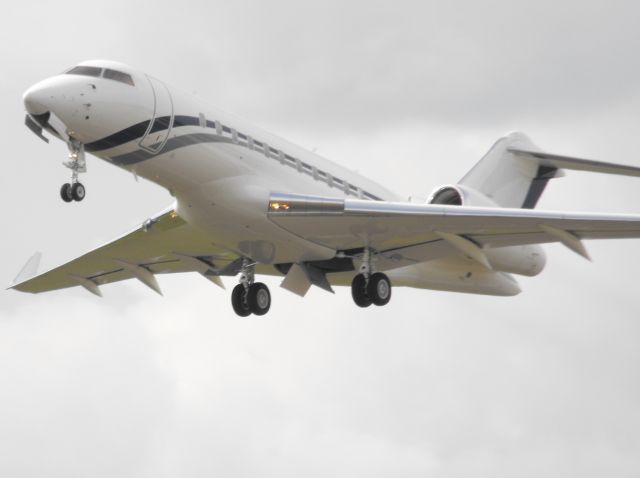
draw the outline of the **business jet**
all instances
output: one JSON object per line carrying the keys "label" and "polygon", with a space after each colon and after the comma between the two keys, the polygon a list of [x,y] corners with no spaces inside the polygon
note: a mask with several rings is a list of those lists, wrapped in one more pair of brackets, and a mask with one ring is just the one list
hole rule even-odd
{"label": "business jet", "polygon": [[640,238],[640,215],[602,214],[540,211],[534,209],[549,180],[562,176],[567,169],[640,177],[640,168],[545,153],[520,132],[499,139],[488,152],[459,182],[437,187],[426,202],[409,201],[365,177],[243,121],[132,67],[111,61],[87,61],[32,86],[25,92],[26,126],[41,139],[57,138],[68,144],[69,154],[63,164],[70,170],[70,180],[62,185],[60,195],[64,202],[82,201],[86,193],[79,176],[87,171],[87,153],[165,188],[175,199],[173,205],[145,221],[138,228],[63,265],[38,275],[39,252],[29,260],[10,288],[34,294],[78,285],[101,297],[103,285],[134,278],[161,294],[156,275],[194,271],[223,288],[222,276],[240,277],[230,296],[233,309],[240,316],[265,315],[272,306],[268,286],[255,280],[258,275],[283,276],[281,287],[303,297],[312,285],[333,293],[334,286],[350,286],[354,302],[358,307],[385,306],[391,298],[392,285],[498,296],[514,296],[521,291],[513,275],[534,276],[543,271],[546,256],[539,244],[558,242],[588,259],[583,239]]}

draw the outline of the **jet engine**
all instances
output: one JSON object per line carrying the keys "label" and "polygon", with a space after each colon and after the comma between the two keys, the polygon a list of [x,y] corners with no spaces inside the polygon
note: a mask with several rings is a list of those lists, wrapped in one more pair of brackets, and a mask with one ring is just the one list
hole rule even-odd
{"label": "jet engine", "polygon": [[431,204],[450,205],[459,206],[463,205],[468,206],[493,207],[501,207],[487,196],[471,188],[458,184],[456,185],[445,185],[435,189],[429,198],[427,202]]}
{"label": "jet engine", "polygon": [[[546,257],[543,249],[537,245],[523,245],[499,247],[483,247],[479,244],[483,249],[483,251],[493,270],[528,276],[535,276],[543,270],[546,262]],[[458,185],[445,185],[435,189],[429,198],[427,203],[440,205],[459,206],[493,207],[497,208],[501,207],[487,196],[469,187],[457,184]]]}

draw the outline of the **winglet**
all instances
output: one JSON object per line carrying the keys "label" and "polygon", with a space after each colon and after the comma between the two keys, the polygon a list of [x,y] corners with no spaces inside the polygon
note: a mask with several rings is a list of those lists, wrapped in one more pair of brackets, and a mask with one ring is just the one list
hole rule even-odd
{"label": "winglet", "polygon": [[579,255],[592,262],[592,260],[580,238],[568,231],[545,225],[539,225],[540,229],[552,236],[568,248]]}
{"label": "winglet", "polygon": [[25,264],[13,281],[10,288],[33,277],[37,275],[42,255],[41,252],[35,252],[31,257]]}

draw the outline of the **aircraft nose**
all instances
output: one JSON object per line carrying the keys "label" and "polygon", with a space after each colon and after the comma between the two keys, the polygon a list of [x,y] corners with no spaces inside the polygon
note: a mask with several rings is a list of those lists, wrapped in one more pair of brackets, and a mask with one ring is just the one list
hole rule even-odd
{"label": "aircraft nose", "polygon": [[47,92],[40,84],[36,84],[26,91],[23,96],[23,100],[26,110],[29,114],[34,116],[41,115],[50,111],[50,109],[47,101],[50,97]]}

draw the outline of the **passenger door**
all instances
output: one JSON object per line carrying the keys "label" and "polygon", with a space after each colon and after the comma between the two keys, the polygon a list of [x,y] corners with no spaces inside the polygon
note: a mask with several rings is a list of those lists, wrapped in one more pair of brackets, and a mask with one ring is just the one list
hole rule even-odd
{"label": "passenger door", "polygon": [[173,126],[174,118],[173,104],[170,92],[164,83],[157,79],[147,76],[153,91],[154,99],[154,114],[145,134],[139,143],[140,147],[151,153],[156,154],[160,152],[164,147],[168,139]]}

